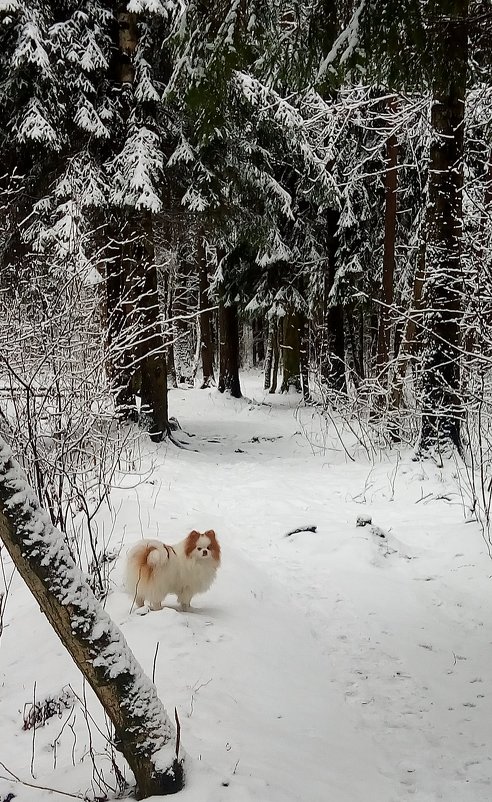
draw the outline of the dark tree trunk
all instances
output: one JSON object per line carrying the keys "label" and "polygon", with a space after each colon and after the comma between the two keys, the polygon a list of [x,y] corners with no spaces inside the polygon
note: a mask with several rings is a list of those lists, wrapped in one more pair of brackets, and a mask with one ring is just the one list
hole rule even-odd
{"label": "dark tree trunk", "polygon": [[233,304],[226,306],[221,301],[219,304],[219,341],[220,347],[219,352],[220,356],[218,388],[220,392],[227,392],[236,398],[241,398],[241,392],[239,374],[239,332],[237,306]]}
{"label": "dark tree trunk", "polygon": [[198,231],[197,244],[197,257],[199,273],[199,298],[200,320],[200,347],[202,370],[202,389],[209,387],[214,384],[214,354],[212,330],[213,311],[210,309],[209,284],[208,269],[203,228]]}
{"label": "dark tree trunk", "polygon": [[141,378],[141,411],[148,426],[148,430],[152,439],[158,442],[166,436],[168,427],[167,369],[160,314],[157,273],[153,243],[152,220],[150,212],[143,212],[141,216],[142,225],[140,258],[136,258],[136,267],[140,274],[137,287],[140,291],[138,298],[138,317],[140,323],[139,356],[139,363]]}
{"label": "dark tree trunk", "polygon": [[121,240],[110,242],[107,248],[106,273],[106,308],[108,355],[108,373],[114,388],[117,414],[124,418],[137,419],[135,395],[141,395],[141,419],[154,440],[159,441],[166,436],[168,424],[167,389],[167,374],[164,345],[161,327],[157,280],[157,271],[153,255],[152,223],[150,212],[131,212],[131,220],[122,226]]}
{"label": "dark tree trunk", "polygon": [[359,310],[354,310],[353,304],[345,307],[345,315],[349,337],[350,347],[352,358],[352,378],[356,386],[365,378],[364,370],[364,315],[354,314]]}
{"label": "dark tree trunk", "polygon": [[301,392],[300,345],[300,339],[301,317],[300,312],[289,310],[283,319],[283,334],[282,353],[283,375],[280,393],[289,392],[292,388],[297,392]]}
{"label": "dark tree trunk", "polygon": [[190,286],[192,270],[192,265],[181,252],[178,257],[178,263],[176,271],[173,299],[174,337],[174,351],[176,375],[178,383],[193,385],[193,362],[194,354],[192,326],[190,322]]}
{"label": "dark tree trunk", "polygon": [[330,349],[329,358],[330,364],[329,377],[330,383],[333,389],[341,392],[346,392],[345,363],[345,347],[344,324],[344,311],[341,305],[329,307],[327,314],[327,324],[328,328]]}
{"label": "dark tree trunk", "polygon": [[342,305],[330,299],[330,294],[335,283],[337,258],[339,213],[333,210],[327,213],[327,225],[329,230],[328,243],[328,262],[324,285],[324,317],[326,324],[327,354],[322,356],[322,374],[334,390],[346,393],[345,354],[344,310]]}
{"label": "dark tree trunk", "polygon": [[259,363],[263,363],[265,359],[265,322],[263,317],[252,319],[253,343],[253,366],[257,366]]}
{"label": "dark tree trunk", "polygon": [[[135,394],[141,394],[142,421],[148,429],[153,440],[160,441],[166,436],[168,428],[167,373],[160,317],[151,211],[115,210],[106,250],[106,309],[108,352],[108,372],[114,388],[117,413],[123,417],[136,418]],[[115,76],[125,94],[132,91],[134,78],[133,56],[138,43],[137,16],[121,9],[117,15],[117,57],[114,64]]]}
{"label": "dark tree trunk", "polygon": [[41,509],[34,493],[27,485],[18,464],[11,457],[10,449],[0,440],[0,536],[16,567],[63,644],[99,699],[114,727],[114,740],[130,766],[136,779],[138,799],[176,793],[183,788],[183,762],[177,754],[175,730],[157,696],[154,684],[149,681],[136,661],[123,636],[96,599],[72,559],[62,536],[50,523]]}
{"label": "dark tree trunk", "polygon": [[300,372],[302,388],[303,398],[306,403],[311,402],[311,396],[309,386],[309,325],[305,315],[301,313],[299,324],[300,350]]}
{"label": "dark tree trunk", "polygon": [[[398,143],[395,135],[391,134],[388,138],[386,144],[385,202],[384,246],[383,254],[381,303],[379,309],[378,339],[377,350],[377,364],[380,382],[387,373],[390,358],[391,336],[390,322],[391,318],[391,308],[393,304],[394,291],[395,252],[397,219],[398,157]],[[393,97],[388,104],[389,111],[395,111],[395,101]]]}
{"label": "dark tree trunk", "polygon": [[264,389],[269,389],[271,385],[272,375],[272,366],[274,351],[277,339],[277,326],[276,321],[273,317],[269,319],[268,340],[264,366]]}
{"label": "dark tree trunk", "polygon": [[446,0],[439,4],[439,14],[434,21],[434,39],[435,67],[431,116],[432,137],[431,142],[428,187],[426,260],[424,295],[425,331],[422,371],[423,392],[422,405],[422,422],[419,446],[420,452],[446,447],[450,444],[461,451],[460,424],[463,414],[460,398],[460,328],[462,285],[461,251],[464,121],[468,51],[467,27],[468,0]]}
{"label": "dark tree trunk", "polygon": [[425,258],[425,243],[420,248],[417,266],[414,278],[411,303],[396,361],[390,400],[391,405],[395,410],[401,407],[403,396],[404,384],[410,360],[416,349],[418,325],[421,317],[422,294],[424,282]]}
{"label": "dark tree trunk", "polygon": [[[169,267],[164,273],[163,286],[162,291],[163,291],[165,310],[165,319],[169,322],[172,318],[174,285],[174,281],[171,268]],[[178,387],[175,365],[173,334],[173,327],[168,324],[167,337],[168,341],[165,348],[167,370],[168,374],[168,378],[174,388]]]}
{"label": "dark tree trunk", "polygon": [[[116,413],[120,417],[136,420],[135,389],[132,382],[135,372],[134,366],[135,358],[129,314],[130,310],[131,281],[123,255],[123,242],[113,239],[108,226],[105,264],[105,284],[106,292],[105,305],[106,343],[106,370],[114,392]],[[126,234],[123,226],[122,237]]]}
{"label": "dark tree trunk", "polygon": [[280,361],[280,353],[282,342],[282,325],[275,321],[274,327],[272,348],[273,346],[273,362],[271,375],[270,394],[274,394],[277,390],[278,376]]}

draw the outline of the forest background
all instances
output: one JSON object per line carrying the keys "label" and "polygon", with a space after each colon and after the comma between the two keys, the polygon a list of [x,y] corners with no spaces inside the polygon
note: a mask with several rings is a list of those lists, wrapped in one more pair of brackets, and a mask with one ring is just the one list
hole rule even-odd
{"label": "forest background", "polygon": [[[170,389],[196,385],[241,398],[241,369],[260,367],[269,393],[295,393],[331,426],[341,421],[369,457],[405,444],[417,459],[460,459],[466,467],[472,510],[488,537],[492,498],[490,389],[492,253],[491,12],[489,0],[426,0],[292,3],[239,0],[212,3],[135,0],[126,3],[0,0],[0,393],[0,429],[44,508],[99,598],[107,596],[107,556],[98,540],[96,521],[131,445],[145,431],[156,442],[180,443]],[[84,544],[77,538],[83,514]]]}

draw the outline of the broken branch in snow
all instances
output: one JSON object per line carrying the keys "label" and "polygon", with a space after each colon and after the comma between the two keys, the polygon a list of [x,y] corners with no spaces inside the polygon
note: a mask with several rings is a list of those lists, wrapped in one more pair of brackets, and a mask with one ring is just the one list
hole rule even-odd
{"label": "broken branch in snow", "polygon": [[315,525],[310,525],[312,526],[300,527],[288,532],[283,536],[288,537],[294,534],[304,532],[311,532],[315,533],[317,530],[317,526]]}
{"label": "broken branch in snow", "polygon": [[176,706],[174,712],[175,713],[176,733],[176,751],[175,753],[176,757],[176,761],[180,762],[179,761],[180,742],[181,736],[181,726]]}

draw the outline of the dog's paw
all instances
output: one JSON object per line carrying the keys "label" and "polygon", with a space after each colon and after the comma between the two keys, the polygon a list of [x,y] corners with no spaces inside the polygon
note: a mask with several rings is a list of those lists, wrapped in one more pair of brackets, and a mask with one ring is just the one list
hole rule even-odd
{"label": "dog's paw", "polygon": [[138,615],[143,616],[150,612],[150,607],[146,604],[145,604],[140,607],[135,609],[135,614]]}

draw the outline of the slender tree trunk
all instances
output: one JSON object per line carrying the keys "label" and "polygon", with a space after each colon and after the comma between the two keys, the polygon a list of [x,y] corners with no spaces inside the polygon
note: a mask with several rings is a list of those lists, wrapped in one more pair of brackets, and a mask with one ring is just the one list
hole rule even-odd
{"label": "slender tree trunk", "polygon": [[218,388],[220,392],[229,392],[234,398],[241,398],[241,392],[239,376],[239,332],[237,307],[234,303],[226,307],[222,301],[219,304],[219,329],[220,359]]}
{"label": "slender tree trunk", "polygon": [[[393,303],[394,291],[395,253],[397,219],[398,157],[398,143],[395,135],[391,134],[388,138],[386,144],[385,202],[384,248],[383,254],[381,303],[379,309],[378,342],[377,351],[377,365],[381,380],[383,373],[387,373],[389,362],[391,345],[390,310]],[[389,111],[395,111],[395,101],[393,97],[388,104]]]}
{"label": "slender tree trunk", "polygon": [[253,326],[251,320],[243,320],[240,335],[240,364],[243,369],[251,369],[254,365],[254,337]]}
{"label": "slender tree trunk", "polygon": [[297,392],[301,392],[300,345],[300,339],[301,317],[299,313],[295,311],[289,310],[283,320],[283,336],[282,353],[283,375],[281,388],[281,392],[289,392],[292,388]]}
{"label": "slender tree trunk", "polygon": [[127,11],[123,5],[120,5],[116,13],[117,17],[118,35],[118,48],[119,50],[116,67],[116,72],[118,80],[121,85],[128,85],[133,86],[135,78],[135,69],[133,59],[138,42],[138,21],[136,13]]}
{"label": "slender tree trunk", "polygon": [[329,342],[329,380],[331,385],[334,390],[346,393],[345,360],[344,312],[342,305],[328,307],[327,316],[327,322]]}
{"label": "slender tree trunk", "polygon": [[309,326],[305,314],[300,314],[299,330],[300,348],[300,373],[304,403],[309,403],[311,400],[311,396],[309,386]]}
{"label": "slender tree trunk", "polygon": [[416,349],[418,320],[421,316],[422,293],[424,282],[425,258],[425,242],[420,248],[417,266],[414,278],[411,303],[405,327],[396,362],[391,391],[391,406],[395,409],[399,409],[402,403],[404,386],[406,376],[410,360]]}
{"label": "slender tree trunk", "polygon": [[253,366],[256,366],[260,363],[264,363],[265,357],[265,321],[263,316],[252,319],[253,343]]}
{"label": "slender tree trunk", "polygon": [[177,266],[173,302],[174,333],[175,331],[174,344],[175,368],[178,383],[183,383],[191,386],[193,382],[193,362],[194,352],[192,330],[189,317],[190,303],[190,295],[191,265],[181,253]]}
{"label": "slender tree trunk", "polygon": [[150,212],[142,212],[141,217],[141,229],[140,233],[141,255],[136,260],[136,267],[140,275],[137,287],[140,291],[138,298],[138,318],[140,322],[139,349],[139,365],[141,377],[141,385],[140,389],[142,414],[148,419],[148,431],[154,441],[159,442],[166,436],[168,428],[167,369],[160,314],[157,273],[153,241],[152,220]]}
{"label": "slender tree trunk", "polygon": [[[165,317],[169,322],[172,318],[174,285],[174,271],[170,264],[167,270],[164,274],[163,291],[165,310]],[[178,384],[176,375],[174,351],[173,332],[172,325],[168,329],[168,341],[165,350],[168,379],[171,381],[172,387],[177,388]]]}
{"label": "slender tree trunk", "polygon": [[431,115],[432,141],[431,139],[428,190],[426,261],[424,296],[425,320],[425,337],[422,370],[423,391],[421,428],[419,451],[424,452],[450,444],[461,451],[460,423],[463,413],[460,397],[460,332],[462,281],[461,253],[464,121],[468,51],[467,27],[468,0],[445,0],[438,4],[438,15],[434,21],[435,69]]}
{"label": "slender tree trunk", "polygon": [[280,353],[282,342],[282,330],[283,326],[276,321],[275,324],[273,344],[273,362],[271,378],[270,394],[274,394],[277,389],[278,377],[280,361]]}
{"label": "slender tree trunk", "polygon": [[203,228],[200,227],[197,238],[197,256],[199,275],[199,298],[200,320],[200,347],[202,370],[202,389],[209,387],[214,384],[214,354],[212,332],[212,312],[210,308],[209,285],[208,269],[205,245],[205,237]]}
{"label": "slender tree trunk", "polygon": [[356,387],[365,378],[364,369],[364,350],[363,346],[364,336],[364,315],[356,315],[352,305],[345,306],[345,315],[346,319],[353,364],[352,369],[352,377]]}
{"label": "slender tree trunk", "polygon": [[277,335],[276,329],[277,328],[275,319],[273,317],[269,319],[268,338],[267,349],[265,357],[264,370],[264,389],[269,389],[271,385],[272,373],[272,365],[275,343]]}
{"label": "slender tree trunk", "polygon": [[175,793],[182,789],[184,780],[183,761],[177,754],[176,732],[156,694],[155,686],[146,678],[121,633],[98,602],[71,557],[62,535],[51,524],[6,444],[0,440],[0,536],[18,571],[32,592],[42,611],[101,702],[114,727],[116,743],[133,771],[137,785],[137,799]]}
{"label": "slender tree trunk", "polygon": [[[106,227],[107,237],[105,268],[105,287],[106,291],[105,304],[106,342],[106,370],[114,392],[116,413],[119,417],[136,420],[135,390],[132,381],[135,371],[133,365],[135,361],[128,315],[129,309],[130,283],[123,257],[123,244],[112,236],[110,231],[113,226],[111,224]],[[124,226],[122,233],[124,237]]]}
{"label": "slender tree trunk", "polygon": [[328,263],[324,283],[324,321],[326,326],[327,353],[322,364],[322,373],[333,389],[337,391],[346,392],[345,347],[344,314],[344,307],[339,303],[334,303],[330,295],[335,282],[337,261],[339,213],[333,210],[327,213],[328,239]]}

